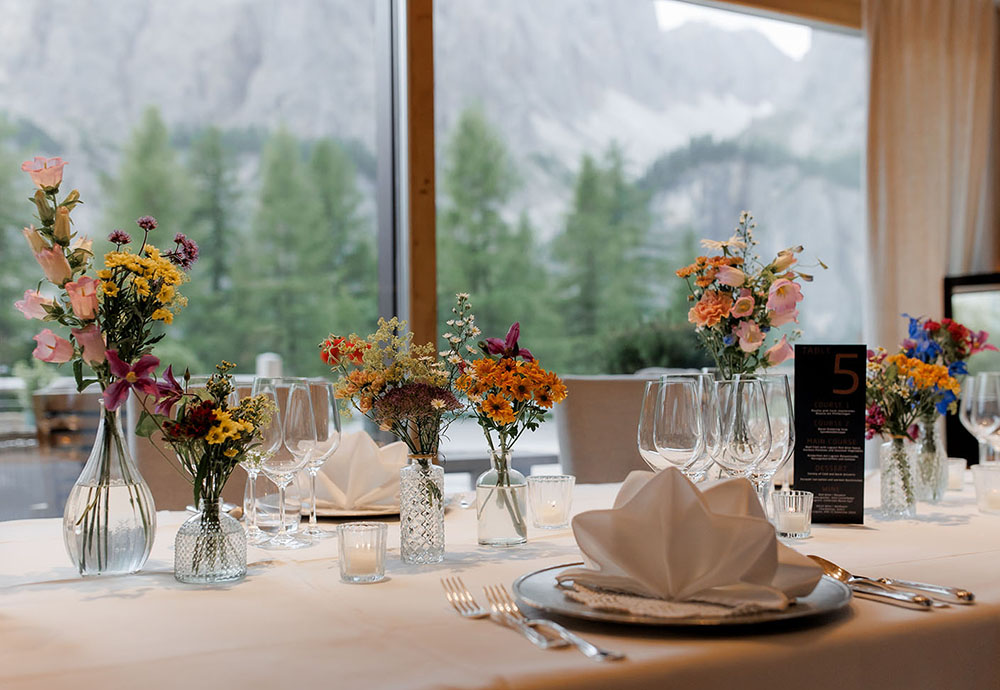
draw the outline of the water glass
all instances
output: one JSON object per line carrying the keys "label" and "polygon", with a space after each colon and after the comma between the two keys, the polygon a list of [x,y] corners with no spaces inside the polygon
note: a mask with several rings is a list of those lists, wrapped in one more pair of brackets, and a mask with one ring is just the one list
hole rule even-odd
{"label": "water glass", "polygon": [[536,475],[527,477],[529,505],[530,504],[534,527],[542,529],[560,529],[568,526],[575,477],[568,475]]}
{"label": "water glass", "polygon": [[772,494],[772,500],[774,512],[774,523],[779,537],[790,539],[803,539],[809,537],[811,533],[811,512],[813,500],[813,493],[805,491],[779,491]]}
{"label": "water glass", "polygon": [[755,469],[771,452],[772,436],[768,413],[767,403],[763,382],[758,378],[737,376],[734,380],[716,382],[720,410],[721,434],[715,459],[729,477],[749,477]]}
{"label": "water glass", "polygon": [[309,525],[303,533],[313,539],[323,539],[334,536],[334,532],[318,526],[316,508],[316,476],[323,465],[333,454],[340,445],[341,433],[341,423],[333,384],[323,379],[311,379],[308,386],[312,403],[317,435],[316,443],[309,453],[309,459],[306,469],[309,477],[310,495],[310,506]]}
{"label": "water glass", "polygon": [[352,522],[339,525],[337,530],[339,546],[339,559],[341,580],[346,583],[372,583],[382,581],[385,576],[386,544],[387,527],[385,523],[373,522]]}
{"label": "water glass", "polygon": [[697,379],[665,377],[658,384],[655,413],[653,424],[653,443],[660,460],[658,469],[672,466],[682,470],[698,460],[704,451],[704,440],[702,425],[701,384]]}
{"label": "water glass", "polygon": [[967,461],[963,458],[957,458],[949,457],[947,461],[948,463],[948,490],[953,491],[962,491],[964,484],[965,472],[967,468]]}
{"label": "water glass", "polygon": [[1000,514],[1000,463],[990,463],[988,464],[977,464],[972,467],[976,496],[977,507],[981,513]]}

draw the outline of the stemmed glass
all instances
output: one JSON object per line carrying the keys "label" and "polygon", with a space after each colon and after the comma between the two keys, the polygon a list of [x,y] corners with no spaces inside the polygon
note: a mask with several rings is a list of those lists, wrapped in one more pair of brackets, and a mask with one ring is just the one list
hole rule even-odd
{"label": "stemmed glass", "polygon": [[653,443],[661,462],[666,460],[658,470],[670,465],[683,470],[688,467],[702,455],[704,448],[704,439],[702,431],[702,411],[700,382],[695,378],[663,377],[657,387],[656,411],[653,426]]}
{"label": "stemmed glass", "polygon": [[296,475],[308,462],[310,452],[316,445],[317,435],[311,399],[307,382],[301,379],[290,379],[282,417],[284,446],[288,453],[275,453],[262,461],[262,469],[266,476],[279,488],[279,515],[278,532],[272,539],[261,545],[262,548],[280,550],[301,548],[312,545],[311,540],[302,539],[288,532],[286,526],[286,506],[285,497],[286,489]]}
{"label": "stemmed glass", "polygon": [[771,449],[772,437],[768,414],[766,398],[762,381],[752,377],[737,376],[734,380],[716,381],[720,409],[721,435],[715,459],[727,475],[734,477],[749,477],[751,473],[767,456]]}
{"label": "stemmed glass", "polygon": [[274,411],[268,424],[258,430],[261,437],[260,443],[245,453],[240,463],[247,474],[247,514],[246,519],[248,544],[260,544],[270,539],[269,535],[259,528],[257,521],[256,482],[265,460],[277,452],[283,441],[282,425],[274,378],[255,377],[251,390],[252,396],[264,395],[272,401]]}
{"label": "stemmed glass", "polygon": [[967,377],[962,393],[960,412],[960,420],[965,427],[979,442],[979,463],[995,461],[995,453],[989,438],[1000,428],[1000,372],[986,372]]}
{"label": "stemmed glass", "polygon": [[793,408],[791,389],[787,376],[783,374],[763,374],[754,376],[762,382],[772,439],[769,451],[762,461],[751,471],[749,477],[755,488],[766,515],[770,502],[769,497],[772,479],[778,471],[790,458],[794,451],[795,438]]}
{"label": "stemmed glass", "polygon": [[341,438],[341,423],[333,384],[323,379],[313,379],[308,381],[308,385],[315,419],[317,440],[309,455],[306,469],[310,477],[310,509],[309,527],[303,531],[304,535],[317,539],[322,539],[336,536],[337,532],[320,528],[317,523],[316,500],[316,476],[321,467],[333,454],[339,446]]}
{"label": "stemmed glass", "polygon": [[648,381],[645,386],[637,433],[638,452],[645,462],[655,471],[661,471],[667,465],[656,449],[654,441],[654,422],[657,412],[657,400],[659,389],[659,381]]}

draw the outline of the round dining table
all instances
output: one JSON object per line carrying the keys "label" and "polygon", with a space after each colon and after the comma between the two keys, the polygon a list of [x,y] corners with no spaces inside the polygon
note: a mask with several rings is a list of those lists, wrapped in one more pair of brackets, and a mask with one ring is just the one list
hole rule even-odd
{"label": "round dining table", "polygon": [[[635,626],[560,619],[567,626],[600,646],[625,653],[623,661],[596,663],[571,648],[537,649],[516,631],[487,619],[462,619],[446,600],[440,578],[458,575],[484,605],[483,586],[511,583],[530,571],[581,560],[571,529],[530,530],[527,544],[503,549],[477,546],[475,509],[453,496],[446,514],[446,556],[442,563],[418,566],[399,561],[399,519],[387,518],[389,549],[385,581],[374,584],[345,584],[340,581],[336,538],[293,552],[249,548],[247,577],[228,585],[194,586],[177,583],[172,574],[173,538],[186,513],[160,512],[152,555],[141,572],[127,576],[79,578],[64,551],[59,518],[0,522],[0,689],[15,690],[66,688],[74,690],[232,689],[430,688],[520,689],[849,690],[853,688],[997,690],[1000,686],[1000,516],[978,513],[969,476],[962,492],[949,492],[939,505],[920,504],[916,519],[888,521],[879,517],[877,476],[866,486],[867,504],[864,525],[814,525],[811,538],[789,543],[802,553],[821,555],[853,572],[964,587],[977,594],[975,604],[919,611],[855,597],[845,609],[809,620],[710,628]],[[577,485],[572,512],[610,508],[619,484]]]}

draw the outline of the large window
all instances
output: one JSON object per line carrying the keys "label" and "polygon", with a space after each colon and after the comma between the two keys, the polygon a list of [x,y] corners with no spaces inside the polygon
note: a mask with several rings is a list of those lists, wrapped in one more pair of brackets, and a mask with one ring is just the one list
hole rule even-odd
{"label": "large window", "polygon": [[70,4],[55,11],[45,3],[6,4],[4,23],[22,28],[7,32],[0,53],[0,276],[0,376],[29,359],[38,322],[28,322],[8,305],[41,275],[18,229],[30,222],[29,181],[16,164],[30,155],[59,155],[68,160],[66,184],[79,188],[86,204],[74,212],[75,230],[95,238],[98,256],[109,246],[103,240],[114,227],[135,233],[135,218],[149,213],[160,223],[150,240],[159,246],[170,245],[179,231],[198,241],[202,255],[183,291],[190,301],[156,349],[160,359],[205,373],[222,357],[238,363],[240,373],[253,373],[257,355],[269,351],[281,355],[287,375],[327,374],[315,347],[330,330],[368,332],[377,318],[375,98],[375,1],[242,2]]}
{"label": "large window", "polygon": [[629,373],[646,366],[699,366],[707,363],[687,322],[686,288],[672,273],[697,255],[699,238],[727,239],[744,208],[756,215],[762,256],[799,243],[806,245],[803,265],[821,259],[835,271],[816,270],[802,307],[803,342],[860,342],[864,219],[861,180],[865,109],[864,47],[862,37],[681,2],[548,0],[438,0],[435,4],[435,30],[439,313],[443,321],[456,291],[469,291],[485,334],[502,336],[510,322],[520,318],[524,343],[548,366],[567,373]]}

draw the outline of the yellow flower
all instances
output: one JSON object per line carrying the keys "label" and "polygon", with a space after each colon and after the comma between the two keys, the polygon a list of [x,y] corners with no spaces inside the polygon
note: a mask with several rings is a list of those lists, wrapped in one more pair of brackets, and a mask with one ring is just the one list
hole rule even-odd
{"label": "yellow flower", "polygon": [[151,318],[154,320],[160,320],[167,324],[171,324],[173,320],[173,314],[168,310],[163,308],[159,308],[152,313]]}
{"label": "yellow flower", "polygon": [[133,280],[133,286],[136,292],[139,296],[146,297],[150,295],[151,291],[149,283],[144,277],[135,277]]}
{"label": "yellow flower", "polygon": [[217,445],[223,443],[226,439],[226,437],[222,431],[218,426],[213,426],[206,435],[206,442],[211,445]]}
{"label": "yellow flower", "polygon": [[238,453],[237,449],[233,448],[230,448],[223,451],[223,455],[224,455],[229,458],[231,458],[235,457]]}
{"label": "yellow flower", "polygon": [[103,269],[98,271],[97,275],[99,279],[106,280],[110,280],[112,276],[112,271],[107,269]]}
{"label": "yellow flower", "polygon": [[170,302],[173,298],[175,294],[175,288],[171,285],[166,284],[162,286],[157,295],[157,300],[160,302],[165,304]]}
{"label": "yellow flower", "polygon": [[113,282],[109,281],[105,281],[101,283],[102,290],[105,295],[112,297],[114,297],[118,295],[119,290],[118,286]]}

